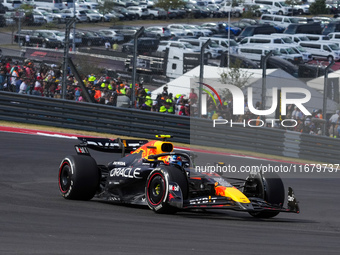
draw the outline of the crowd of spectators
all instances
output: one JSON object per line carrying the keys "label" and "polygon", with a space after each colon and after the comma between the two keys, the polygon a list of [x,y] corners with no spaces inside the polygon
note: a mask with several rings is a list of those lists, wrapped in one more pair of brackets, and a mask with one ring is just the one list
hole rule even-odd
{"label": "crowd of spectators", "polygon": [[[13,62],[9,59],[5,59],[0,62],[0,90],[10,91],[22,94],[27,94],[55,98],[61,98],[63,94],[62,91],[62,74],[61,67],[56,65],[48,65],[44,64],[36,65],[33,61],[27,60],[20,64],[18,61]],[[172,114],[190,116],[191,113],[197,115],[197,110],[192,112],[189,108],[196,109],[197,95],[196,93],[191,94],[189,98],[179,95],[173,95],[167,91],[167,86],[159,96],[158,94],[156,99],[151,99],[151,91],[144,86],[142,82],[135,85],[135,96],[136,100],[133,107],[144,110]],[[132,84],[125,80],[119,77],[115,78],[93,73],[82,77],[82,81],[93,101],[102,104],[117,106],[118,96],[124,96],[131,99],[132,88]],[[70,71],[67,75],[66,84],[65,99],[80,102],[84,102],[86,98],[78,82]]]}
{"label": "crowd of spectators", "polygon": [[[20,64],[18,61],[13,62],[9,59],[5,59],[0,62],[0,90],[10,91],[22,94],[27,94],[55,98],[62,98],[62,74],[60,66],[42,64],[36,65],[33,61],[27,60]],[[136,100],[132,107],[142,110],[186,116],[198,117],[198,95],[193,88],[188,96],[180,94],[174,95],[168,92],[167,86],[164,87],[162,93],[158,94],[155,100],[151,98],[151,91],[144,87],[143,83],[135,84],[135,96]],[[81,78],[89,94],[96,103],[117,106],[118,96],[125,96],[129,101],[132,91],[132,84],[125,80],[119,77],[115,78],[102,75],[90,74]],[[219,101],[209,97],[207,101],[207,114],[201,117],[211,119],[221,119],[232,120],[239,123],[245,121],[257,119],[259,120],[261,116],[256,116],[249,111],[247,102],[244,103],[245,111],[244,115],[237,116],[233,115],[232,103],[232,99],[222,98],[222,105]],[[302,112],[296,107],[292,105],[287,107],[287,114],[284,119],[293,119],[297,121],[297,126],[287,129],[299,132],[318,135],[322,133],[322,121],[314,121],[317,119],[323,119],[322,110],[314,110],[311,116],[304,116]],[[69,72],[67,76],[66,85],[65,98],[79,102],[85,102],[84,94],[74,76]],[[339,137],[340,125],[339,112],[336,112],[327,123],[327,135],[334,137]],[[257,101],[255,108],[260,109],[261,103]],[[273,126],[277,128],[283,128],[278,123]],[[256,125],[261,124],[257,120]]]}

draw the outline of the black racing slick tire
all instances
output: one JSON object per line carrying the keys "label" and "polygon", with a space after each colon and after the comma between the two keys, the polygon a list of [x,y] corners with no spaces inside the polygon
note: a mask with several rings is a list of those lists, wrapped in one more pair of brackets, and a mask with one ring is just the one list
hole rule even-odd
{"label": "black racing slick tire", "polygon": [[[269,203],[274,205],[281,206],[283,205],[285,198],[285,192],[283,183],[281,179],[278,174],[274,173],[266,173],[261,176],[260,174],[256,174],[253,178],[253,180],[248,181],[253,181],[256,185],[256,194],[253,195],[264,200]],[[257,218],[271,218],[276,216],[281,212],[277,211],[262,211],[258,212],[249,212],[250,215]],[[247,196],[247,192],[244,192]]]}
{"label": "black racing slick tire", "polygon": [[62,160],[59,170],[58,180],[59,188],[61,194],[65,199],[76,200],[89,200],[93,198],[97,191],[99,187],[100,179],[100,170],[98,169],[96,161],[92,157],[88,156],[76,155],[68,156]]}
{"label": "black racing slick tire", "polygon": [[161,168],[157,168],[152,171],[149,175],[146,182],[145,193],[147,203],[150,209],[157,213],[162,213],[169,214],[177,212],[178,208],[173,207],[168,204],[169,186],[169,182],[176,182],[179,186],[181,188],[183,199],[187,199],[188,195],[188,182],[185,171],[175,166],[164,166]]}

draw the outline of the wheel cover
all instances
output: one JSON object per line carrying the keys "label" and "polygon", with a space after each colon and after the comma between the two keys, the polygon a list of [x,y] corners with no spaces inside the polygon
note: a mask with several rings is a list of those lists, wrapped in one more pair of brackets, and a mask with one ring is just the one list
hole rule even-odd
{"label": "wheel cover", "polygon": [[154,173],[149,180],[147,188],[147,198],[150,204],[154,206],[160,205],[163,200],[165,195],[165,181],[163,176],[159,173]]}
{"label": "wheel cover", "polygon": [[59,179],[58,177],[59,182],[59,186],[60,190],[62,193],[66,193],[69,189],[71,185],[71,170],[69,165],[66,161],[62,166],[59,172]]}

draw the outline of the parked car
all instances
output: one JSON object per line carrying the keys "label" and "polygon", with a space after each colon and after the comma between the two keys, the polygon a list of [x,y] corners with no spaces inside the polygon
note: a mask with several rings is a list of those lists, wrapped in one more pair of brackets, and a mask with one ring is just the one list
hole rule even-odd
{"label": "parked car", "polygon": [[296,13],[300,15],[306,14],[310,14],[309,7],[309,5],[307,4],[302,4],[298,5],[294,5],[293,7],[293,11],[294,15]]}
{"label": "parked car", "polygon": [[254,15],[253,16],[259,17],[264,14],[270,14],[269,9],[269,8],[264,5],[262,5],[251,3],[244,3],[245,12],[250,12]]}
{"label": "parked car", "polygon": [[89,9],[98,9],[98,3],[94,0],[90,1],[92,0],[77,0],[78,5],[79,4],[82,4],[86,6]]}
{"label": "parked car", "polygon": [[124,41],[130,41],[134,36],[137,31],[140,30],[141,27],[136,26],[122,25],[116,25],[109,28],[113,30],[115,30],[114,31],[123,35],[124,37]]}
{"label": "parked car", "polygon": [[23,3],[22,1],[18,0],[3,0],[2,3],[3,7],[4,5],[5,11],[12,11],[16,9],[20,8],[20,7]]}
{"label": "parked car", "polygon": [[139,5],[142,6],[146,6],[148,8],[153,8],[154,4],[155,5],[154,1],[146,0],[139,0]]}
{"label": "parked car", "polygon": [[294,45],[296,46],[293,46],[294,50],[300,53],[302,56],[304,62],[307,62],[312,60],[312,54],[305,49],[304,47],[298,45]]}
{"label": "parked car", "polygon": [[77,23],[78,22],[87,22],[87,16],[84,10],[80,10],[78,9],[77,11],[77,8],[74,15],[74,10],[72,9],[64,9],[59,12],[65,15],[65,16],[70,17],[76,16]]}
{"label": "parked car", "polygon": [[284,33],[289,34],[321,34],[322,30],[320,23],[319,23],[313,22],[315,23],[299,24],[291,24],[285,29]]}
{"label": "parked car", "polygon": [[206,7],[210,10],[213,16],[214,17],[218,18],[222,18],[226,16],[226,13],[220,10],[219,6],[216,4],[208,4]]}
{"label": "parked car", "polygon": [[[60,41],[63,46],[65,45],[65,32],[56,30],[37,30],[37,31],[50,33],[53,34],[53,37]],[[79,37],[76,37],[75,40],[75,45],[77,46],[81,45],[82,41],[83,40]],[[73,44],[73,32],[70,33],[69,42],[71,44]]]}
{"label": "parked car", "polygon": [[3,4],[1,2],[0,4],[0,14],[5,14],[7,10]]}
{"label": "parked car", "polygon": [[231,33],[235,36],[239,35],[242,31],[242,29],[241,28],[232,26],[232,24],[224,23],[221,24],[225,27],[225,31],[227,34],[229,29]]}
{"label": "parked car", "polygon": [[220,4],[221,7],[220,10],[225,12],[228,13],[230,12],[232,15],[233,16],[237,18],[240,17],[245,10],[245,7],[240,4],[237,3],[235,4],[230,3],[232,2],[226,1]]}
{"label": "parked car", "polygon": [[184,33],[184,35],[193,36],[198,37],[203,36],[203,33],[198,29],[193,28],[184,24],[171,24],[166,27],[172,31],[178,31]]}
{"label": "parked car", "polygon": [[102,33],[106,36],[106,39],[111,43],[115,43],[115,42],[119,43],[124,41],[124,35],[117,32],[111,29],[103,29],[98,31]]}
{"label": "parked car", "polygon": [[16,22],[14,18],[13,17],[12,12],[6,12],[5,14],[1,14],[0,17],[0,27],[9,26],[15,26],[16,24]]}
{"label": "parked car", "polygon": [[252,36],[256,34],[269,34],[276,33],[276,31],[274,27],[270,25],[266,24],[263,24],[259,25],[252,25],[245,28],[239,35],[236,39],[238,41],[242,40],[245,37]]}
{"label": "parked car", "polygon": [[143,8],[138,6],[131,6],[126,9],[128,10],[135,14],[136,19],[145,19],[149,17],[149,12],[147,8]]}
{"label": "parked car", "polygon": [[187,17],[192,18],[201,18],[201,11],[198,7],[198,6],[191,4],[193,3],[189,3],[184,6],[185,11],[186,9]]}
{"label": "parked car", "polygon": [[195,25],[189,24],[185,26],[188,27],[186,28],[200,30],[202,34],[202,36],[210,36],[212,35],[212,31],[208,29],[202,27],[198,25]]}
{"label": "parked car", "polygon": [[111,0],[113,1],[115,5],[119,6],[126,7],[126,2],[122,0]]}
{"label": "parked car", "polygon": [[230,53],[236,54],[237,53],[238,45],[234,39],[223,38],[213,37],[200,37],[199,40],[203,40],[205,41],[209,39],[217,44],[221,47],[225,49],[225,50],[229,50],[229,46],[228,46],[230,43]]}
{"label": "parked car", "polygon": [[167,39],[171,37],[171,33],[169,29],[167,27],[157,26],[153,26],[151,27],[147,27],[144,31],[144,36],[149,37],[157,37],[159,39]]}
{"label": "parked car", "polygon": [[190,53],[195,52],[199,52],[201,51],[194,47],[189,43],[185,42],[173,41],[161,41],[159,44],[157,51],[160,52],[165,52],[167,48],[173,48],[181,51]]}
{"label": "parked car", "polygon": [[164,9],[160,8],[159,8],[155,7],[157,8],[152,8],[148,9],[149,14],[149,18],[152,19],[166,19],[167,15],[167,13]]}
{"label": "parked car", "polygon": [[[210,42],[205,49],[205,53],[207,54],[208,59],[214,58],[215,59],[220,57],[222,53],[226,50],[224,47],[218,46],[220,45],[213,41],[210,41]],[[199,51],[200,51],[203,45],[206,41],[207,40],[193,39],[180,39],[177,41],[181,42],[185,42],[189,43]]]}
{"label": "parked car", "polygon": [[33,18],[33,24],[36,25],[41,25],[45,23],[46,23],[45,19],[43,15],[37,11],[33,10],[32,12]]}
{"label": "parked car", "polygon": [[242,30],[248,26],[252,25],[252,24],[242,21],[232,21],[234,22],[230,22],[231,26],[240,28]]}
{"label": "parked car", "polygon": [[266,24],[270,25],[274,27],[276,31],[276,33],[283,33],[285,31],[285,27],[278,25],[276,23],[268,21],[264,21],[260,20],[259,23],[260,24]]}
{"label": "parked car", "polygon": [[276,49],[282,54],[282,58],[283,58],[296,65],[304,63],[302,54],[298,52],[295,48],[290,45],[284,44],[279,44],[281,45],[276,45],[275,44],[274,49]]}
{"label": "parked car", "polygon": [[57,19],[54,18],[54,16],[47,12],[42,10],[34,10],[34,12],[38,13],[43,16],[45,23],[48,23],[57,22]]}
{"label": "parked car", "polygon": [[202,28],[211,30],[214,34],[221,33],[225,33],[225,27],[224,27],[222,22],[218,23],[210,22],[201,24],[201,25]]}
{"label": "parked car", "polygon": [[[149,54],[152,52],[156,51],[160,42],[157,38],[148,38],[144,37],[142,38],[138,38],[137,43],[137,50],[138,54]],[[134,45],[134,40],[131,40],[130,42],[123,44],[122,48],[122,52],[129,53],[133,53]]]}
{"label": "parked car", "polygon": [[178,18],[182,19],[186,17],[187,15],[187,11],[185,9],[179,8],[174,8],[170,7],[168,10],[168,16],[170,19],[173,18]]}
{"label": "parked car", "polygon": [[303,47],[309,52],[316,58],[321,58],[326,59],[329,61],[336,61],[340,60],[340,49],[338,45],[333,42],[328,41],[311,41],[309,42],[299,42],[299,45]]}
{"label": "parked car", "polygon": [[334,21],[329,23],[323,28],[322,33],[323,35],[327,35],[327,34],[335,32],[340,32],[340,20],[336,20]]}
{"label": "parked car", "polygon": [[113,10],[109,11],[111,12],[106,12],[106,13],[102,15],[104,15],[104,19],[105,21],[120,20],[124,20],[125,18],[125,16],[123,14],[116,12]]}
{"label": "parked car", "polygon": [[261,23],[270,22],[274,23],[277,25],[286,28],[291,24],[307,23],[307,19],[302,17],[290,17],[279,15],[263,14],[260,19],[263,22]]}
{"label": "parked car", "polygon": [[123,15],[125,20],[132,20],[136,19],[136,14],[134,12],[127,9],[123,7],[115,7],[114,10],[119,13]]}
{"label": "parked car", "polygon": [[257,45],[247,44],[248,45],[243,45],[239,46],[238,53],[238,54],[254,61],[256,61],[260,62],[263,56],[265,56],[271,51],[273,51],[273,56],[278,56],[282,57],[282,54],[277,50],[273,50],[272,48],[264,47],[258,47]]}
{"label": "parked car", "polygon": [[100,46],[104,45],[104,40],[99,36],[90,31],[77,31],[76,34],[76,36],[81,38],[82,40],[82,45],[87,46],[91,46],[95,45]]}
{"label": "parked car", "polygon": [[[14,41],[16,42],[20,42],[20,45],[25,46],[37,46],[45,48],[61,48],[62,46],[62,42],[54,37],[54,35],[48,31],[30,30],[21,30],[19,35],[18,31],[14,36]],[[29,35],[30,41],[30,45],[26,45],[26,39],[25,41],[26,35]]]}
{"label": "parked car", "polygon": [[90,22],[96,22],[103,21],[103,16],[94,10],[90,9],[83,9],[83,10],[85,13],[87,17],[87,21]]}
{"label": "parked car", "polygon": [[54,20],[57,20],[58,23],[65,23],[67,18],[73,17],[66,13],[62,12],[58,9],[57,8],[41,7],[39,6],[34,9],[39,10],[45,11],[51,14]]}

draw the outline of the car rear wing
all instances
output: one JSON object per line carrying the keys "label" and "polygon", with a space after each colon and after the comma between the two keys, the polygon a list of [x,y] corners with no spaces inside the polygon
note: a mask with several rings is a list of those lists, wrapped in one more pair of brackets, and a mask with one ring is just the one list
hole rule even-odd
{"label": "car rear wing", "polygon": [[149,140],[125,139],[118,138],[116,139],[102,138],[82,137],[78,137],[78,138],[81,142],[80,144],[76,145],[75,146],[76,152],[79,154],[86,154],[90,155],[88,149],[92,149],[98,151],[113,153],[122,153],[123,155],[127,152],[131,152],[137,149],[141,146],[149,142],[147,141]]}

